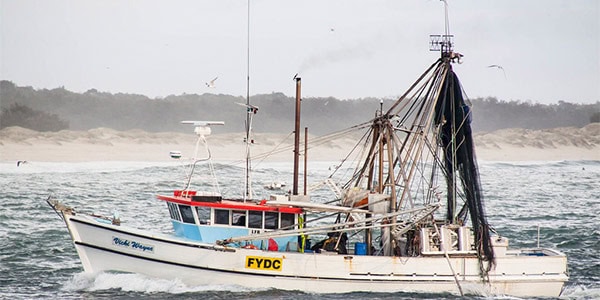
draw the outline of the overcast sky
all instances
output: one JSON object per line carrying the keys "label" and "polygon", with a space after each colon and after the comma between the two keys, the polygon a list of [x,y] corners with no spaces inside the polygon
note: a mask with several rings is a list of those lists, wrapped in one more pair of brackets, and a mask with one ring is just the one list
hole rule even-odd
{"label": "overcast sky", "polygon": [[[142,1],[60,1],[0,0],[1,47],[0,78],[22,86],[51,89],[62,86],[69,90],[81,92],[94,88],[100,91],[143,94],[153,98],[171,95],[213,93],[246,96],[247,60],[248,2],[244,0]],[[404,92],[440,54],[429,50],[429,35],[444,33],[444,5],[438,0],[387,1],[329,0],[250,0],[250,95],[277,92],[294,95],[293,75],[300,72],[304,97],[335,97],[341,99],[368,97],[396,97]],[[517,100],[556,104],[560,100],[579,103],[593,103],[600,100],[600,0],[493,1],[488,0],[470,1],[447,0],[449,4],[450,33],[455,35],[455,51],[464,54],[464,63],[454,66],[469,98],[495,96],[502,100]],[[213,89],[204,84],[218,76]],[[504,70],[492,68],[488,65],[501,65]]]}

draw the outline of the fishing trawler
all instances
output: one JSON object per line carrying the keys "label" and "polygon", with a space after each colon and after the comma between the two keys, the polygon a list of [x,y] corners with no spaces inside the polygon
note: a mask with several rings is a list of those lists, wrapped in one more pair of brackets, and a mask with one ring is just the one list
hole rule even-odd
{"label": "fishing trawler", "polygon": [[[201,169],[213,170],[208,139],[212,127],[223,122],[189,121],[198,137],[195,153],[187,165],[187,179],[182,188],[156,198],[168,209],[173,232],[169,235],[123,226],[117,216],[102,216],[83,213],[52,198],[46,200],[65,222],[85,272],[132,272],[158,278],[177,279],[189,285],[239,285],[251,288],[268,288],[318,293],[373,292],[413,292],[555,297],[559,296],[568,277],[566,256],[557,250],[544,248],[510,249],[508,238],[500,235],[487,222],[470,124],[472,113],[452,64],[462,56],[453,51],[451,35],[432,36],[432,49],[442,54],[390,108],[377,107],[373,119],[344,131],[313,139],[314,144],[347,134],[361,133],[357,143],[322,183],[331,188],[334,196],[328,201],[313,202],[308,191],[299,193],[299,156],[308,149],[309,142],[300,150],[300,115],[301,79],[296,76],[296,109],[293,187],[289,193],[263,199],[252,197],[250,168],[246,168],[246,191],[243,197],[233,198],[221,194],[216,183],[209,191],[194,188],[193,176]],[[247,102],[246,143],[250,143],[251,119],[258,109]],[[350,175],[343,178],[334,174],[345,168]],[[173,152],[171,156],[180,160],[181,152]],[[247,150],[247,167],[251,157]]]}

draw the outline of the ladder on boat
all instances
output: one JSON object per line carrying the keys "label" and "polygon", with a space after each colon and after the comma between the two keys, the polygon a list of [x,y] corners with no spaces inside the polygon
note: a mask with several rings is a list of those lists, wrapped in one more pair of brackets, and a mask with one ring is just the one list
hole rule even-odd
{"label": "ladder on boat", "polygon": [[337,185],[331,178],[327,178],[324,182],[333,192],[338,198],[341,198],[342,196],[342,192],[340,188]]}
{"label": "ladder on boat", "polygon": [[330,178],[328,178],[323,181],[312,185],[309,187],[309,191],[313,191],[318,189],[325,185],[328,186],[338,199],[341,199],[343,193],[339,186]]}
{"label": "ladder on boat", "polygon": [[432,214],[436,210],[439,208],[439,204],[437,205],[430,205],[418,211],[413,214],[408,218],[404,220],[398,220],[398,223],[392,228],[391,233],[394,239],[398,240],[405,233],[411,229],[414,225]]}

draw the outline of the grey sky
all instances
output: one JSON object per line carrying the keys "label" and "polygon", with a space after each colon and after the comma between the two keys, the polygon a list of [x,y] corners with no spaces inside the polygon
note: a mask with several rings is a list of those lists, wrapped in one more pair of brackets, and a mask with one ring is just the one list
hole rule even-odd
{"label": "grey sky", "polygon": [[[61,86],[80,93],[95,87],[100,91],[144,94],[151,97],[209,92],[237,95],[246,95],[247,57],[247,0],[195,1],[60,1],[0,0],[1,44],[0,78],[22,85],[49,89]],[[328,1],[250,0],[250,94],[281,92],[294,95],[293,75],[298,72],[303,79],[303,97],[329,97],[348,99],[367,97],[396,97],[402,93],[439,55],[428,51],[429,35],[444,32],[443,3],[436,0],[410,1],[389,0],[366,1],[350,0]],[[454,66],[470,98],[496,96],[501,99],[553,103],[560,100],[582,103],[592,103],[600,100],[600,0],[535,1],[507,0],[456,1],[447,0],[449,4],[450,30],[455,36],[455,50],[464,54],[464,63]],[[204,84],[217,76],[216,88],[209,88]],[[486,67],[493,64],[502,65],[506,75],[499,69]]]}

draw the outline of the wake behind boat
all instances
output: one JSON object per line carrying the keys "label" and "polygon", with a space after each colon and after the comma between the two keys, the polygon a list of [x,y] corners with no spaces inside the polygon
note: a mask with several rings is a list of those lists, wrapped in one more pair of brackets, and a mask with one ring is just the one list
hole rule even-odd
{"label": "wake behind boat", "polygon": [[[470,124],[471,109],[451,64],[463,55],[453,52],[451,36],[433,36],[432,46],[442,54],[395,103],[385,111],[383,107],[374,108],[374,118],[346,130],[313,140],[300,150],[300,78],[296,77],[296,118],[294,153],[294,183],[290,193],[260,199],[252,198],[250,168],[246,169],[246,192],[243,197],[233,198],[222,195],[218,181],[203,179],[201,186],[213,185],[209,190],[194,189],[194,175],[214,173],[207,139],[212,127],[222,122],[189,121],[198,137],[195,153],[186,166],[188,176],[182,187],[171,194],[157,196],[168,209],[174,233],[168,235],[122,226],[118,217],[106,217],[82,213],[49,197],[48,202],[66,223],[85,272],[93,273],[110,271],[139,273],[158,278],[177,279],[189,285],[239,285],[251,288],[269,288],[320,293],[371,292],[414,292],[468,294],[497,294],[517,296],[559,296],[568,277],[566,255],[556,250],[543,248],[511,249],[507,238],[497,233],[487,222]],[[311,202],[309,189],[299,194],[299,157],[312,146],[343,135],[359,132],[361,137],[328,178],[318,180],[335,195],[326,202]],[[246,142],[250,141],[251,117],[258,109],[247,103],[248,115]],[[183,155],[175,151],[170,155],[178,159]]]}

